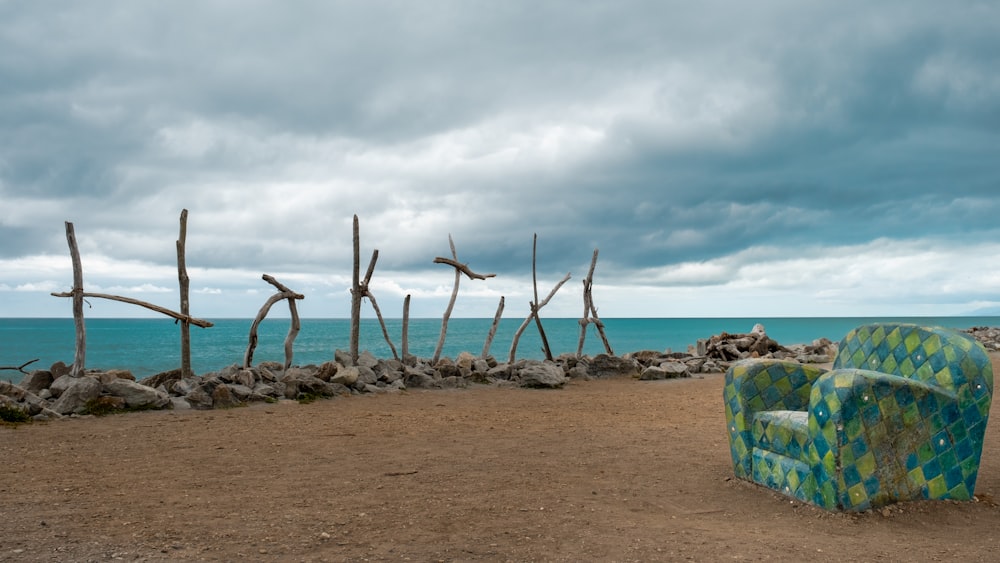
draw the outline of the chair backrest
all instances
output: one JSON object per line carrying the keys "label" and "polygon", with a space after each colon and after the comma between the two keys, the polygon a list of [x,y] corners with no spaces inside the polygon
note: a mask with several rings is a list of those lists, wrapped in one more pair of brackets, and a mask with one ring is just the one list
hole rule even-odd
{"label": "chair backrest", "polygon": [[954,330],[935,327],[923,327],[912,324],[895,323],[863,325],[849,332],[840,343],[833,368],[857,368],[892,374],[914,379],[957,393],[968,387],[970,383],[976,383],[977,391],[992,394],[993,378],[991,361],[984,347],[971,336]]}

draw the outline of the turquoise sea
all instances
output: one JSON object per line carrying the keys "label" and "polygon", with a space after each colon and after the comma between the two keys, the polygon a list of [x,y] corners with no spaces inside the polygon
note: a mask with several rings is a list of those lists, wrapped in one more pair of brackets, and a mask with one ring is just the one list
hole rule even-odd
{"label": "turquoise sea", "polygon": [[[723,332],[748,333],[756,323],[763,323],[769,336],[782,344],[808,343],[823,336],[835,341],[856,325],[874,321],[900,321],[957,328],[980,326],[1000,326],[1000,317],[868,318],[604,318],[606,334],[616,355],[645,349],[684,351],[699,340]],[[169,318],[124,319],[86,319],[87,367],[129,369],[138,378],[180,367],[179,327]],[[0,318],[0,366],[16,366],[37,358],[26,370],[47,368],[57,360],[70,364],[74,354],[74,326],[72,318]],[[220,319],[209,329],[191,327],[193,368],[196,373],[206,373],[243,360],[252,319]],[[318,364],[333,359],[335,349],[349,350],[350,322],[346,319],[302,319],[302,328],[294,343],[294,365]],[[443,356],[454,357],[463,350],[480,355],[493,319],[450,319]],[[283,343],[289,327],[288,318],[268,318],[259,326],[259,339],[253,361],[284,361]],[[577,319],[541,319],[553,354],[576,353],[580,331]],[[409,352],[419,357],[432,358],[440,334],[441,319],[410,319]],[[384,358],[393,357],[376,319],[363,319],[359,347]],[[502,319],[489,353],[501,360],[508,359],[513,335],[524,319]],[[542,347],[536,326],[529,325],[518,343],[517,358],[543,358]],[[605,351],[593,325],[588,326],[584,354],[594,355]],[[397,352],[401,354],[401,319],[386,319],[387,329]],[[0,378],[17,382],[22,376],[16,371],[0,371]]]}

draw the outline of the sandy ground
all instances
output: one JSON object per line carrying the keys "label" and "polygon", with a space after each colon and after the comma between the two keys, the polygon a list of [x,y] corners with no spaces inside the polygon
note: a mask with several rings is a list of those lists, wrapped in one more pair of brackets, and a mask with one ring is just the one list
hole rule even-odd
{"label": "sandy ground", "polygon": [[1000,561],[1000,432],[996,418],[1000,400],[994,403],[977,490],[978,502],[905,503],[883,511],[854,515],[828,513],[733,479],[725,433],[721,374],[698,379],[650,382],[621,379],[572,383],[562,390],[549,391],[485,387],[344,398],[303,405],[291,402],[219,411],[163,411],[0,428],[0,561],[206,560],[313,561],[706,561],[739,560],[800,561]]}

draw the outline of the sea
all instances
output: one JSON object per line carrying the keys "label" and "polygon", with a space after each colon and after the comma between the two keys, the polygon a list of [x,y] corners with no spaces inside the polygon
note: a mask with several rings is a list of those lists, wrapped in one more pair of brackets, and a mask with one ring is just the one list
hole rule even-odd
{"label": "sea", "polygon": [[[978,326],[1000,326],[1000,317],[954,317],[710,318],[603,318],[605,333],[615,355],[644,350],[684,352],[699,341],[721,333],[747,333],[760,322],[770,337],[784,345],[808,343],[823,337],[836,341],[854,327],[871,322],[903,322],[963,329]],[[180,367],[180,327],[170,318],[86,319],[86,368],[129,369],[138,379]],[[71,365],[74,356],[75,334],[73,318],[0,318],[0,367],[16,367],[35,359],[24,370],[46,369],[58,360]],[[248,346],[252,319],[217,319],[211,328],[190,327],[192,370],[201,375],[242,361]],[[294,342],[293,365],[320,364],[333,359],[335,351],[350,349],[350,319],[301,319],[301,329]],[[482,355],[492,323],[492,318],[451,318],[448,323],[442,356],[454,358],[462,351]],[[291,325],[288,318],[266,318],[259,326],[253,364],[268,361],[284,362],[284,341]],[[552,354],[576,353],[581,331],[578,318],[541,318],[542,326]],[[410,319],[408,325],[408,352],[420,358],[433,357],[443,327],[441,318]],[[394,357],[377,319],[361,319],[359,350],[368,350],[381,359]],[[509,359],[514,336],[524,319],[501,319],[488,353],[500,360]],[[544,356],[539,330],[532,321],[519,337],[515,358],[540,359]],[[583,354],[595,355],[606,351],[594,324],[587,325]],[[397,354],[402,354],[402,319],[385,319],[386,330]],[[15,370],[0,370],[0,379],[17,383],[23,375]]]}

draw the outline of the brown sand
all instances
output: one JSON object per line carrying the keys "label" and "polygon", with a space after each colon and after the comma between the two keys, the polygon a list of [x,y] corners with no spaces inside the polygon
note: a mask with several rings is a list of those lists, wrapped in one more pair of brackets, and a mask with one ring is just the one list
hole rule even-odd
{"label": "brown sand", "polygon": [[483,387],[450,391],[410,391],[403,394],[343,398],[309,404],[283,403],[220,411],[162,411],[0,428],[0,561],[175,560],[347,561],[670,561],[677,560],[998,561],[1000,552],[1000,433],[996,419],[988,430],[977,491],[978,502],[918,502],[860,515],[831,514],[732,478],[721,400],[722,375],[652,383],[620,379],[574,383],[555,391]]}

